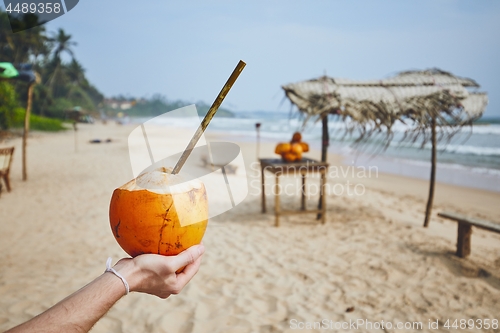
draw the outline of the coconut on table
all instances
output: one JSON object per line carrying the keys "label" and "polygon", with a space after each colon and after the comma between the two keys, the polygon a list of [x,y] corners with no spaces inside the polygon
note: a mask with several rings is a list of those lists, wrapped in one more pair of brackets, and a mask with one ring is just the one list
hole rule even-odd
{"label": "coconut on table", "polygon": [[300,141],[302,140],[302,136],[300,132],[295,132],[292,137],[292,140],[288,143],[278,143],[275,150],[275,153],[282,156],[282,159],[288,162],[300,161],[302,158],[302,153],[309,151],[309,146],[307,143]]}

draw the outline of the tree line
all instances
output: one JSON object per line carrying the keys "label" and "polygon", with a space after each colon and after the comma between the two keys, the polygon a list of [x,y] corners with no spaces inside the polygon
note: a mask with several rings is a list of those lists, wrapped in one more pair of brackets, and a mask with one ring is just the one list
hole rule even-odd
{"label": "tree line", "polygon": [[[133,117],[152,118],[161,115],[165,113],[191,104],[195,104],[200,117],[204,117],[211,106],[202,101],[198,101],[195,103],[182,100],[169,100],[166,96],[159,94],[155,94],[148,98],[139,98],[120,96],[112,97],[104,103],[103,112],[103,116],[114,116],[117,112],[121,112]],[[215,116],[222,117],[234,117],[234,113],[224,107],[220,107]],[[115,102],[127,103],[130,107],[126,109],[112,109],[109,100]]]}
{"label": "tree line", "polygon": [[[63,29],[59,29],[55,32],[47,31],[44,25],[35,26],[34,21],[39,19],[35,14],[25,14],[17,23],[17,30],[23,30],[17,33],[12,32],[7,13],[0,10],[0,62],[9,62],[17,66],[21,64],[30,64],[35,72],[39,75],[41,83],[34,85],[32,109],[35,119],[43,119],[39,116],[60,119],[65,119],[65,111],[70,110],[77,106],[86,111],[90,111],[104,118],[114,117],[122,111],[128,115],[150,118],[193,103],[180,100],[168,100],[164,95],[156,94],[149,98],[127,98],[120,96],[109,98],[113,100],[128,100],[133,101],[131,108],[123,109],[110,107],[99,90],[89,82],[85,75],[85,70],[80,62],[76,59],[74,49],[77,44],[70,35]],[[9,128],[22,121],[27,99],[27,83],[16,80],[0,80],[0,130]],[[195,103],[200,116],[205,116],[210,106],[200,101]],[[233,117],[232,112],[221,107],[216,116]],[[23,27],[33,26],[35,27],[24,30]],[[59,128],[55,124],[52,128]]]}
{"label": "tree line", "polygon": [[[40,84],[35,85],[33,95],[33,107],[32,112],[36,115],[64,119],[65,111],[77,106],[88,111],[96,111],[104,98],[103,94],[89,82],[85,75],[85,70],[80,62],[75,57],[74,48],[77,44],[68,33],[61,29],[54,32],[48,32],[43,25],[34,27],[17,33],[12,33],[7,13],[0,10],[0,62],[10,62],[16,66],[22,64],[31,64],[34,71],[38,73],[41,80]],[[15,117],[13,107],[25,107],[27,84],[16,80],[2,80],[0,84],[0,129],[8,127],[10,118]],[[32,20],[39,19],[33,14],[28,14],[16,23],[29,25]],[[65,55],[69,56],[70,61],[65,61],[61,58]]]}

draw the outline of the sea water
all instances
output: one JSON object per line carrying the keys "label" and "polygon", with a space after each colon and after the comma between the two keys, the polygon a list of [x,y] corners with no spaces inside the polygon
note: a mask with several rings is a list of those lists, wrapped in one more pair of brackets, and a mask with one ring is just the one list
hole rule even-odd
{"label": "sea water", "polygon": [[[500,192],[500,123],[484,123],[462,128],[449,140],[443,138],[437,142],[437,181],[445,183]],[[375,167],[381,172],[425,179],[430,179],[431,144],[422,145],[421,139],[415,142],[401,141],[405,131],[411,126],[398,122],[393,126],[394,137],[387,147],[384,132],[360,143],[354,141],[358,136],[357,131],[346,135],[346,123],[336,117],[329,119],[330,139],[329,151],[343,156],[344,164],[356,166]],[[321,145],[322,127],[321,121],[310,119],[304,124],[304,118],[297,117],[297,113],[277,112],[266,112],[237,112],[234,118],[217,117],[210,123],[209,130],[236,137],[240,140],[254,141],[256,137],[256,124],[260,123],[260,137],[262,141],[277,143],[288,140],[295,131],[302,131],[303,140],[310,143],[311,147],[319,149]],[[169,125],[180,128],[197,120],[186,118],[172,119]]]}

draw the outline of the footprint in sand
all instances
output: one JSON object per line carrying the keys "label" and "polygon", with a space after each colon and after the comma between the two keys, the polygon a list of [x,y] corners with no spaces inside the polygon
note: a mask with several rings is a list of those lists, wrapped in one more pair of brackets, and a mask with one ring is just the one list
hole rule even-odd
{"label": "footprint in sand", "polygon": [[164,314],[157,320],[152,324],[148,326],[150,332],[159,333],[168,333],[173,332],[184,333],[193,332],[194,323],[193,320],[194,318],[192,310],[183,310],[175,310]]}
{"label": "footprint in sand", "polygon": [[229,304],[234,302],[234,298],[219,295],[214,297],[202,297],[197,303],[196,307],[194,311],[194,318],[197,320],[206,320],[220,315],[226,313],[227,308],[230,308]]}

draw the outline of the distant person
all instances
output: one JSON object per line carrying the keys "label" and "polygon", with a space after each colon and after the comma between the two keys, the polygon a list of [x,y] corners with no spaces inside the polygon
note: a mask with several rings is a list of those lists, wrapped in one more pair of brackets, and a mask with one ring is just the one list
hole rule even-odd
{"label": "distant person", "polygon": [[[106,272],[90,283],[39,315],[4,333],[29,332],[63,332],[67,333],[76,332],[88,332],[100,318],[104,316],[116,302],[130,291],[151,294],[164,299],[173,294],[178,294],[197,272],[199,268],[204,249],[204,245],[196,245],[175,256],[170,257],[153,254],[144,254],[133,258],[122,258],[112,269],[108,260]],[[181,267],[185,267],[180,273],[176,273]]]}

